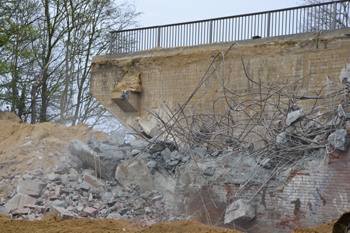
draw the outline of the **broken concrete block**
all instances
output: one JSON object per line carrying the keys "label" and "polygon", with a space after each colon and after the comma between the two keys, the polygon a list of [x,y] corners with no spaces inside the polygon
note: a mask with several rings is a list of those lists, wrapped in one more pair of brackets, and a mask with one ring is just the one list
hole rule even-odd
{"label": "broken concrete block", "polygon": [[51,207],[56,207],[67,208],[68,205],[64,202],[59,200],[55,200],[51,203]]}
{"label": "broken concrete block", "polygon": [[33,205],[36,203],[36,199],[28,195],[24,194],[18,193],[8,201],[5,205],[6,210],[9,211],[13,209],[23,209],[25,205],[26,206],[29,205]]}
{"label": "broken concrete block", "polygon": [[17,193],[19,193],[29,195],[35,197],[39,197],[41,192],[41,187],[38,180],[19,180],[17,186]]}
{"label": "broken concrete block", "polygon": [[145,120],[141,118],[137,120],[143,131],[148,135],[153,138],[153,137],[157,136],[159,132],[158,133],[158,129],[157,125],[156,125],[149,121]]}
{"label": "broken concrete block", "polygon": [[53,209],[57,211],[58,211],[58,212],[63,219],[78,219],[79,217],[79,215],[71,211],[69,211],[61,207],[55,206],[53,206]]}
{"label": "broken concrete block", "polygon": [[255,217],[255,209],[248,201],[243,199],[239,199],[230,204],[226,209],[224,223],[227,224],[235,220],[248,221],[249,221]]}
{"label": "broken concrete block", "polygon": [[117,131],[117,132],[112,133],[110,137],[111,141],[110,139],[111,144],[120,146],[124,144],[125,142],[125,132],[121,132]]}
{"label": "broken concrete block", "polygon": [[148,168],[145,163],[145,162],[138,160],[136,160],[127,167],[120,165],[117,168],[115,174],[115,179],[123,186],[125,186],[129,184],[139,184],[142,189],[146,190],[152,190],[153,188],[153,179],[151,174]]}
{"label": "broken concrete block", "polygon": [[203,172],[203,175],[208,176],[213,176],[215,174],[215,170],[216,170],[214,166],[209,166],[205,168]]}
{"label": "broken concrete block", "polygon": [[101,176],[106,179],[111,179],[114,175],[117,164],[119,164],[121,160],[125,159],[125,154],[121,151],[114,151],[109,148],[114,148],[113,146],[105,145],[101,142],[98,150],[103,151],[99,154],[98,154],[86,144],[78,140],[72,139],[72,147],[71,152],[78,155],[84,162],[88,164]]}
{"label": "broken concrete block", "polygon": [[329,135],[328,140],[329,143],[336,149],[338,149],[342,151],[346,151],[348,147],[349,143],[349,137],[346,131],[347,130],[341,129]]}
{"label": "broken concrete block", "polygon": [[131,90],[123,90],[125,91],[116,92],[112,92],[111,95],[111,99],[125,112],[138,112],[139,110],[139,104],[140,100],[139,99],[138,94]]}
{"label": "broken concrete block", "polygon": [[278,134],[276,138],[276,142],[281,145],[288,147],[292,147],[294,145],[291,141],[291,136],[289,135],[285,132]]}
{"label": "broken concrete block", "polygon": [[98,189],[99,187],[103,187],[105,186],[105,182],[98,178],[94,175],[95,171],[91,170],[89,170],[85,172],[84,177],[84,183],[91,187],[91,188]]}
{"label": "broken concrete block", "polygon": [[302,109],[301,109],[299,110],[298,110],[288,113],[286,120],[286,125],[289,126],[290,126],[302,120],[305,114],[304,113]]}
{"label": "broken concrete block", "polygon": [[86,213],[88,213],[86,214],[92,217],[96,216],[98,212],[98,210],[94,208],[90,207],[87,207],[82,210]]}
{"label": "broken concrete block", "polygon": [[120,220],[122,217],[119,213],[116,212],[108,214],[106,218],[108,218],[116,220]]}
{"label": "broken concrete block", "polygon": [[341,104],[339,104],[337,109],[337,113],[339,118],[346,118],[346,114]]}
{"label": "broken concrete block", "polygon": [[159,140],[157,140],[149,149],[149,151],[151,154],[163,151],[166,147],[164,143],[165,142],[163,142]]}
{"label": "broken concrete block", "polygon": [[341,82],[345,85],[349,85],[350,83],[350,63],[348,63],[341,71],[339,78],[340,82]]}

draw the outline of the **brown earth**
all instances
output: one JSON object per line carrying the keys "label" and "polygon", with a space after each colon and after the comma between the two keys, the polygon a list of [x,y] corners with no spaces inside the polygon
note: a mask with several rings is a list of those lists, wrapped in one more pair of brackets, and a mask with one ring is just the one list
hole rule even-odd
{"label": "brown earth", "polygon": [[45,215],[43,219],[39,221],[17,220],[12,220],[0,213],[0,228],[2,233],[34,232],[39,233],[75,233],[80,232],[87,233],[100,232],[98,233],[117,232],[151,233],[182,232],[189,232],[193,233],[198,232],[234,233],[239,233],[239,231],[228,229],[208,226],[197,222],[186,220],[167,223],[158,223],[145,228],[142,228],[139,223],[133,222],[129,220],[122,219],[117,221],[110,219],[103,219],[93,220],[89,219],[69,220],[63,220],[53,212],[50,213]]}
{"label": "brown earth", "polygon": [[[5,177],[14,176],[17,174],[23,174],[27,171],[33,171],[40,168],[44,171],[55,165],[59,165],[61,160],[70,155],[67,146],[73,138],[85,142],[90,134],[94,134],[98,140],[104,137],[108,137],[107,133],[95,131],[90,131],[87,124],[80,124],[75,126],[69,127],[59,124],[46,122],[33,125],[21,122],[20,118],[13,113],[8,111],[0,111],[0,176]],[[0,198],[6,196],[10,188],[9,180],[0,181]],[[9,189],[4,188],[6,185]]]}
{"label": "brown earth", "polygon": [[4,175],[10,169],[15,169],[13,174],[20,173],[27,171],[32,171],[41,167],[44,171],[51,166],[59,164],[60,155],[68,155],[67,145],[70,143],[71,139],[77,139],[85,142],[90,134],[94,134],[98,140],[104,137],[108,137],[107,133],[95,131],[90,131],[87,124],[81,124],[70,127],[63,125],[49,122],[36,124],[19,123],[20,119],[13,113],[6,111],[0,113],[0,165],[3,169],[0,170],[0,175]]}

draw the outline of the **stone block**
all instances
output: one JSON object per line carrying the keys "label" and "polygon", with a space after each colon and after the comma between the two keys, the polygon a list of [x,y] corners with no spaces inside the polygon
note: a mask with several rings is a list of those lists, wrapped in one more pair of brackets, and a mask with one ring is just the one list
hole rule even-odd
{"label": "stone block", "polygon": [[342,151],[346,151],[348,147],[349,143],[349,137],[346,130],[342,129],[341,129],[329,135],[328,140],[331,145],[336,149],[338,149]]}
{"label": "stone block", "polygon": [[111,97],[112,101],[116,103],[124,112],[138,112],[139,110],[139,94],[129,90],[126,90],[118,92],[113,92],[111,93]]}
{"label": "stone block", "polygon": [[98,210],[92,207],[87,207],[82,210],[87,213],[89,216],[93,217],[97,215],[98,211]]}
{"label": "stone block", "polygon": [[84,183],[88,185],[88,186],[92,188],[97,189],[100,187],[104,187],[105,186],[105,182],[102,180],[98,178],[94,175],[95,171],[91,170],[89,170],[85,172],[84,177]]}
{"label": "stone block", "polygon": [[19,180],[17,186],[17,193],[19,193],[29,195],[35,197],[39,197],[41,192],[41,187],[38,180]]}
{"label": "stone block", "polygon": [[226,209],[224,223],[227,224],[235,220],[240,220],[245,222],[249,221],[255,217],[255,210],[253,206],[248,201],[243,199],[239,199],[230,204]]}
{"label": "stone block", "polygon": [[27,205],[33,205],[36,203],[36,199],[28,195],[24,194],[18,193],[8,201],[5,205],[6,210],[9,211],[13,209],[22,209]]}
{"label": "stone block", "polygon": [[53,209],[57,211],[63,219],[78,219],[79,217],[79,215],[71,211],[69,211],[63,208],[64,207],[53,206]]}

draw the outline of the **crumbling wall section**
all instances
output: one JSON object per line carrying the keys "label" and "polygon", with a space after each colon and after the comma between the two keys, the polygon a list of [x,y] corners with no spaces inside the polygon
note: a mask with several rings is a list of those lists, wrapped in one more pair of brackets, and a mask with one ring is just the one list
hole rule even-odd
{"label": "crumbling wall section", "polygon": [[[167,104],[173,110],[178,107],[178,103],[182,104],[197,86],[200,80],[205,73],[211,61],[218,53],[227,49],[233,43],[220,43],[220,44],[178,48],[172,49],[158,49],[127,54],[103,55],[95,56],[92,61],[92,76],[91,93],[96,98],[121,121],[127,125],[134,125],[136,116],[149,121],[153,121],[152,115],[146,110],[154,111],[165,117],[167,117],[159,103]],[[303,76],[308,76],[298,88],[305,93],[318,89],[328,83],[326,75],[333,79],[338,79],[341,70],[347,62],[350,49],[349,29],[344,29],[331,32],[312,33],[299,36],[292,36],[281,38],[269,38],[238,43],[246,65],[246,70],[249,76],[256,81],[266,85],[279,84],[294,81]],[[239,49],[235,48],[227,55],[223,69],[217,70],[221,75],[223,71],[226,78],[226,86],[235,93],[244,94],[259,91],[259,86],[246,79],[242,65]],[[138,100],[136,104],[137,112],[124,112],[111,98],[111,93],[125,74],[125,70],[141,73],[142,92],[136,94]],[[204,112],[209,112],[211,106],[202,103],[208,102],[212,103],[215,99],[222,86],[219,80],[214,79],[211,86],[210,93],[205,96],[202,102],[198,107]],[[205,89],[204,85],[188,104],[194,108]],[[225,102],[221,101],[220,107],[225,110]],[[290,94],[294,91],[291,87]]]}

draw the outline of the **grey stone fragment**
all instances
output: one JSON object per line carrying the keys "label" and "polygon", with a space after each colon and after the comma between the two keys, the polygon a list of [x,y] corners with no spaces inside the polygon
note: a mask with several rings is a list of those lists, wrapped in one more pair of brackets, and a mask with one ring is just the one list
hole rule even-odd
{"label": "grey stone fragment", "polygon": [[51,173],[47,175],[46,174],[46,178],[51,181],[60,181],[61,180],[61,176],[59,174]]}
{"label": "grey stone fragment", "polygon": [[34,170],[34,174],[35,173],[39,175],[42,175],[43,173],[42,172],[42,168],[37,168],[39,169]]}
{"label": "grey stone fragment", "polygon": [[234,220],[238,220],[245,221],[245,222],[249,221],[255,217],[255,210],[253,206],[246,200],[242,199],[239,199],[229,205],[226,209],[224,223],[227,224],[233,221]]}
{"label": "grey stone fragment", "polygon": [[20,209],[25,208],[23,207],[29,205],[33,205],[36,203],[36,199],[28,195],[22,194],[17,194],[13,196],[4,206],[5,207],[7,211],[9,211],[13,209]]}
{"label": "grey stone fragment", "polygon": [[215,167],[213,166],[208,166],[210,167],[206,167],[203,172],[204,175],[207,176],[213,176],[215,173]]}
{"label": "grey stone fragment", "polygon": [[163,151],[166,147],[164,143],[164,142],[158,140],[149,148],[149,152],[151,153],[155,153]]}
{"label": "grey stone fragment", "polygon": [[341,129],[329,135],[328,140],[329,143],[336,149],[338,149],[342,151],[346,151],[348,147],[349,143],[349,137],[346,131],[347,130]]}
{"label": "grey stone fragment", "polygon": [[145,210],[146,213],[152,213],[153,212],[151,208],[150,207],[146,207]]}
{"label": "grey stone fragment", "polygon": [[205,148],[201,148],[197,147],[197,148],[192,149],[192,154],[195,156],[199,157],[203,159],[205,158],[205,156],[207,149]]}
{"label": "grey stone fragment", "polygon": [[341,104],[339,104],[337,109],[337,113],[339,118],[345,118],[346,116],[345,112]]}
{"label": "grey stone fragment", "polygon": [[97,141],[96,137],[92,134],[90,134],[87,140],[87,144],[91,147],[93,148],[93,147],[97,145]]}
{"label": "grey stone fragment", "polygon": [[108,218],[116,220],[120,220],[122,217],[119,213],[115,212],[113,213],[111,213],[107,215],[107,219]]}
{"label": "grey stone fragment", "polygon": [[87,184],[83,182],[84,183],[80,183],[79,185],[81,190],[83,190],[88,191],[90,188],[91,187]]}
{"label": "grey stone fragment", "polygon": [[28,174],[24,174],[22,178],[24,180],[28,180],[29,181],[34,179],[34,177],[33,176]]}
{"label": "grey stone fragment", "polygon": [[38,180],[19,180],[17,186],[17,193],[19,193],[29,195],[35,197],[39,197],[41,192],[41,187]]}
{"label": "grey stone fragment", "polygon": [[172,161],[166,164],[169,166],[175,166],[180,162],[177,160],[173,160],[175,161]]}
{"label": "grey stone fragment", "polygon": [[112,192],[105,192],[102,196],[101,198],[105,204],[107,204],[114,200],[114,197]]}
{"label": "grey stone fragment", "polygon": [[130,209],[131,208],[122,208],[118,211],[120,215],[123,215],[127,213]]}
{"label": "grey stone fragment", "polygon": [[166,163],[170,162],[172,153],[167,147],[166,149],[164,149],[161,153],[161,155],[163,159],[165,162]]}
{"label": "grey stone fragment", "polygon": [[288,113],[286,120],[286,125],[289,126],[290,126],[302,120],[304,116],[305,115],[303,110],[301,109],[299,110],[298,110]]}
{"label": "grey stone fragment", "polygon": [[68,205],[64,202],[59,200],[56,200],[52,202],[51,205],[52,206],[60,207],[65,208],[67,208]]}
{"label": "grey stone fragment", "polygon": [[136,155],[140,153],[142,151],[138,149],[132,149],[131,153],[130,154],[132,155]]}
{"label": "grey stone fragment", "polygon": [[102,171],[100,175],[107,179],[109,179],[113,178],[114,175],[116,170],[117,165],[119,164],[121,160],[124,160],[126,156],[124,154],[122,151],[103,151],[100,155],[100,164],[102,168]]}
{"label": "grey stone fragment", "polygon": [[291,141],[291,137],[285,132],[278,134],[276,138],[276,142],[281,145],[289,147],[292,147],[293,145],[293,143]]}
{"label": "grey stone fragment", "polygon": [[139,147],[143,148],[147,146],[148,144],[146,141],[142,140],[134,140],[130,142],[130,144],[132,147],[136,147],[140,148]]}
{"label": "grey stone fragment", "polygon": [[349,85],[350,83],[350,64],[348,63],[341,71],[339,78],[340,82],[341,82],[345,85]]}
{"label": "grey stone fragment", "polygon": [[107,144],[108,146],[109,142],[109,139],[107,138],[101,138],[100,143],[101,144]]}
{"label": "grey stone fragment", "polygon": [[143,198],[140,198],[136,199],[133,203],[134,208],[136,209],[140,209],[146,202]]}
{"label": "grey stone fragment", "polygon": [[125,142],[124,137],[125,139],[125,132],[121,132],[117,131],[113,133],[112,133],[110,137],[111,138],[110,142],[111,144],[120,146],[124,144]]}
{"label": "grey stone fragment", "polygon": [[[125,159],[125,154],[121,151],[114,151],[112,150],[118,147],[108,145],[104,143],[99,143],[99,150],[102,151],[99,155],[86,144],[78,140],[73,139],[72,141],[73,153],[78,155],[84,162],[88,164],[99,174],[106,179],[110,179],[113,178],[117,164],[119,164],[121,160]],[[101,138],[101,141],[103,142]]]}
{"label": "grey stone fragment", "polygon": [[153,202],[161,200],[163,197],[162,195],[159,195],[154,197],[150,200]]}
{"label": "grey stone fragment", "polygon": [[149,161],[146,165],[147,167],[151,169],[156,167],[157,166],[157,162],[153,160]]}

